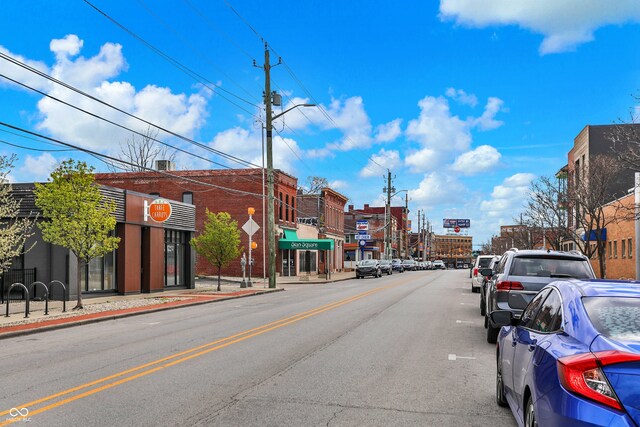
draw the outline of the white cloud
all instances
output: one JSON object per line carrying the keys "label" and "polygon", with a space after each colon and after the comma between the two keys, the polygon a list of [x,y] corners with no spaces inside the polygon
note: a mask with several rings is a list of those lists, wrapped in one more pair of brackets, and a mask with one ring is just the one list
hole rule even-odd
{"label": "white cloud", "polygon": [[16,170],[15,178],[21,179],[24,182],[43,182],[47,181],[52,171],[55,169],[59,162],[55,157],[49,153],[43,153],[39,156],[35,157],[28,155],[24,158],[22,165],[18,168]]}
{"label": "white cloud", "polygon": [[467,192],[466,187],[453,176],[439,172],[432,172],[424,176],[417,189],[409,191],[409,196],[415,203],[430,206],[440,204],[452,204],[464,202]]}
{"label": "white cloud", "polygon": [[[418,142],[420,147],[409,153],[405,159],[405,164],[410,167],[412,172],[425,172],[440,169],[451,161],[459,154],[469,150],[472,139],[471,131],[475,128],[482,130],[491,130],[500,126],[504,123],[495,119],[496,114],[504,110],[502,100],[495,97],[490,97],[481,116],[462,119],[451,112],[449,102],[446,98],[428,96],[419,101],[420,113],[418,118],[409,121],[405,134],[408,140]],[[449,88],[447,92],[451,97],[469,96],[463,91]]]}
{"label": "white cloud", "polygon": [[512,218],[521,212],[524,205],[526,196],[528,193],[530,183],[537,177],[529,173],[518,173],[505,179],[502,184],[495,186],[491,195],[491,199],[482,201],[480,205],[480,210],[487,216],[495,219],[500,223],[507,223],[512,221]]}
{"label": "white cloud", "polygon": [[[129,82],[117,81],[108,81],[128,68],[120,45],[109,43],[104,44],[97,55],[89,58],[79,56],[83,43],[77,36],[69,35],[62,39],[52,40],[50,47],[57,59],[50,72],[53,76],[117,107],[180,134],[191,137],[198,128],[203,125],[206,116],[207,92],[195,93],[190,95],[173,93],[170,88],[148,85],[138,92]],[[80,146],[112,154],[117,153],[121,144],[130,136],[130,132],[119,128],[64,105],[50,98],[41,98],[37,105],[42,118],[37,128],[45,130],[55,137]],[[147,125],[99,104],[81,95],[56,85],[39,81],[39,88],[50,95],[83,109],[137,131],[145,130]],[[37,63],[45,72],[49,72],[43,64]]]}
{"label": "white cloud", "polygon": [[379,142],[389,142],[393,141],[399,137],[402,132],[400,126],[403,120],[398,118],[394,120],[387,123],[383,124],[377,126],[375,132],[375,140]]}
{"label": "white cloud", "polygon": [[[50,86],[49,82],[33,73],[20,66],[3,59],[0,62],[0,72],[10,78],[23,83],[28,86],[41,90],[47,90]],[[50,69],[44,62],[32,60],[12,52],[0,45],[0,53],[10,57],[15,60],[46,74],[50,74]],[[9,82],[5,79],[0,79],[0,86],[9,85],[18,88],[19,86]]]}
{"label": "white cloud", "polygon": [[336,191],[340,191],[348,188],[349,186],[348,182],[343,180],[334,180],[330,182],[329,183],[329,188],[330,188]]}
{"label": "white cloud", "polygon": [[478,127],[482,130],[491,130],[501,126],[505,123],[495,119],[496,114],[502,110],[503,106],[503,102],[501,99],[494,97],[490,97],[485,107],[485,109],[482,115],[473,121],[474,125]]}
{"label": "white cloud", "polygon": [[[262,165],[262,140],[260,128],[248,130],[240,127],[233,127],[217,134],[209,145],[218,150],[246,160],[256,165]],[[283,138],[277,135],[272,138],[273,150],[273,167],[294,175],[295,169],[294,164],[299,162],[296,156],[301,156],[301,151],[296,141],[289,138]],[[242,167],[251,167],[249,166],[242,166],[235,163],[229,165],[235,168]],[[223,159],[218,159],[222,163],[229,163]]]}
{"label": "white cloud", "polygon": [[452,88],[448,88],[445,93],[447,97],[451,98],[464,105],[468,105],[472,107],[476,106],[478,102],[477,97],[473,94],[467,94],[464,90]]}
{"label": "white cloud", "polygon": [[399,167],[402,163],[400,159],[400,155],[398,151],[381,149],[378,153],[371,156],[367,164],[360,172],[360,176],[366,178],[381,175],[383,172],[381,167],[385,169],[394,170]]}
{"label": "white cloud", "polygon": [[498,165],[500,161],[501,155],[494,147],[487,145],[482,145],[457,157],[451,168],[454,171],[469,176],[489,171]]}
{"label": "white cloud", "polygon": [[561,1],[553,0],[520,1],[508,0],[440,0],[440,20],[453,20],[458,24],[473,27],[485,27],[501,25],[514,25],[543,35],[544,39],[539,49],[541,54],[555,53],[575,49],[578,45],[593,40],[595,30],[606,25],[614,25],[640,21],[640,11],[637,0],[565,0]]}
{"label": "white cloud", "polygon": [[471,137],[468,124],[457,116],[452,115],[450,111],[448,101],[442,97],[435,98],[435,97],[428,96],[419,101],[420,113],[419,117],[410,121],[405,132],[406,136],[411,140],[419,142],[426,148],[430,148],[440,150],[452,150],[463,151],[469,148]]}

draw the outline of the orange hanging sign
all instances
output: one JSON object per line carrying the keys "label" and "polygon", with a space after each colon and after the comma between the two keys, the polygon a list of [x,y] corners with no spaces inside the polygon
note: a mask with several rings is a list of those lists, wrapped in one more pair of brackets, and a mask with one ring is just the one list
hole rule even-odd
{"label": "orange hanging sign", "polygon": [[156,199],[148,205],[148,215],[145,211],[145,221],[148,216],[156,222],[160,222],[161,223],[167,221],[171,217],[172,209],[171,205],[168,200],[162,199]]}

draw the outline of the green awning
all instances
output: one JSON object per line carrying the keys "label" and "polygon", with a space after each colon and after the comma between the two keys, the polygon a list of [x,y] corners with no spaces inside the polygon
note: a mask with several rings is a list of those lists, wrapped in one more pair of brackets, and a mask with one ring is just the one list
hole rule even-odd
{"label": "green awning", "polygon": [[299,239],[295,230],[290,230],[284,229],[284,237],[278,241],[279,249],[300,250],[334,250],[334,241],[331,239]]}

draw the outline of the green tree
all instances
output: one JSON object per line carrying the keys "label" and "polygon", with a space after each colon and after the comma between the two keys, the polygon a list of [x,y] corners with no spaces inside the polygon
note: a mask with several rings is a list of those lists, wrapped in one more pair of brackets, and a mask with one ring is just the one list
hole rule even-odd
{"label": "green tree", "polygon": [[33,245],[27,248],[25,244],[28,238],[33,235],[32,231],[35,218],[19,218],[20,208],[20,199],[12,197],[12,187],[8,181],[8,176],[13,166],[16,156],[0,156],[0,276],[9,269],[14,258],[19,256],[31,249]]}
{"label": "green tree", "polygon": [[217,291],[221,290],[220,278],[222,268],[226,267],[231,261],[238,258],[243,250],[240,244],[240,239],[241,233],[237,226],[237,221],[231,219],[230,214],[226,212],[212,213],[207,208],[206,213],[207,218],[204,225],[204,230],[196,237],[191,240],[190,243],[196,252],[214,266],[218,269],[218,282]]}
{"label": "green tree", "polygon": [[117,225],[114,215],[115,203],[103,197],[94,181],[93,168],[81,161],[68,160],[63,162],[51,175],[49,182],[45,184],[36,184],[35,194],[36,204],[42,211],[44,219],[38,225],[45,241],[67,248],[77,257],[77,304],[75,309],[82,309],[82,297],[81,280],[83,267],[93,258],[101,257],[117,248],[120,238],[110,235]]}

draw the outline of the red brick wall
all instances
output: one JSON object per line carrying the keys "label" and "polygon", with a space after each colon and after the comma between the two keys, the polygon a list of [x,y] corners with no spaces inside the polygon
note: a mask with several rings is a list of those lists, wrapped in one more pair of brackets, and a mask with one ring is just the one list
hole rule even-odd
{"label": "red brick wall", "polygon": [[[161,197],[179,201],[183,201],[183,192],[193,192],[193,203],[196,207],[196,236],[203,228],[206,209],[212,212],[228,212],[238,223],[238,227],[241,231],[241,243],[248,255],[248,235],[240,228],[249,219],[247,210],[250,206],[256,209],[253,218],[262,228],[253,235],[253,239],[259,246],[251,252],[255,261],[253,272],[254,277],[263,276],[262,260],[265,247],[262,237],[263,218],[262,187],[262,169],[230,169],[228,170],[207,170],[171,171],[169,176],[154,172],[140,172],[96,174],[96,181],[101,184],[143,193],[158,193]],[[278,221],[278,196],[281,192],[292,200],[296,198],[297,179],[280,171],[274,171],[275,182],[274,189],[276,197],[275,214],[277,224],[295,229],[295,217],[289,216],[289,221]],[[216,269],[204,260],[196,256],[196,275],[217,275]],[[242,275],[240,258],[221,271],[222,275],[238,277]],[[276,270],[280,270],[279,263]]]}
{"label": "red brick wall", "polygon": [[[635,279],[635,263],[636,249],[634,220],[621,218],[617,223],[609,224],[607,228],[606,256],[605,260],[606,264],[606,278],[611,279]],[[619,200],[626,209],[633,209],[634,203],[634,195],[631,194]],[[598,261],[595,255],[591,262],[597,277],[600,277],[600,271]],[[612,204],[605,208],[605,215],[613,215],[615,210]],[[631,239],[632,245],[632,253],[630,258],[628,246],[629,239]],[[625,240],[625,254],[622,253],[622,241]],[[611,242],[611,248],[617,247],[617,253],[609,249],[609,242]],[[618,217],[624,215],[619,212]],[[630,210],[625,213],[629,214]]]}

